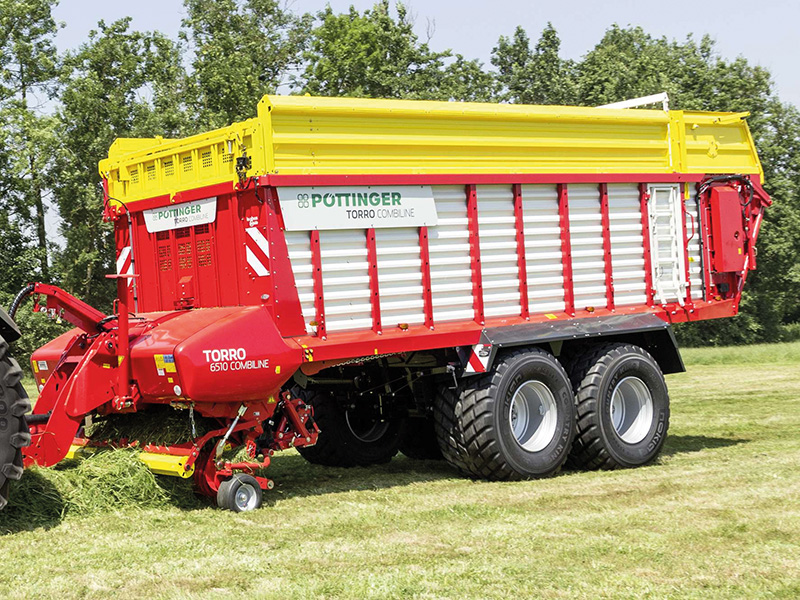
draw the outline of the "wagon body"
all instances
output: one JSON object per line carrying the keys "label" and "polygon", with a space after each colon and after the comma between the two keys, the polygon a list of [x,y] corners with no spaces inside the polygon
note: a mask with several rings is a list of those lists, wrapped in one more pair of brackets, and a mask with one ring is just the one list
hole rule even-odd
{"label": "wagon body", "polygon": [[[714,193],[715,215],[712,219],[710,194],[697,195],[697,185],[711,175],[744,174],[760,189],[761,170],[743,114],[702,113],[266,96],[256,119],[186,140],[119,140],[99,169],[108,180],[109,196],[124,203],[133,221],[118,227],[118,269],[142,276],[133,284],[137,310],[147,311],[224,306],[266,305],[282,335],[317,361],[477,343],[484,328],[648,312],[670,322],[735,315],[738,305],[736,284],[753,264],[737,195]],[[236,162],[247,164],[247,185],[239,184]],[[731,245],[714,247],[723,237]],[[734,215],[732,225],[720,215]]]}
{"label": "wagon body", "polygon": [[[100,165],[106,192],[105,218],[114,223],[119,307],[108,317],[51,285],[33,284],[27,292],[47,295],[46,309],[79,327],[35,351],[31,363],[42,392],[29,422],[33,438],[24,464],[53,464],[75,449],[73,439],[86,415],[111,416],[172,406],[218,421],[219,429],[176,446],[144,446],[155,471],[193,477],[199,489],[231,508],[244,475],[268,464],[272,451],[295,446],[311,461],[345,466],[386,461],[400,448],[409,456],[442,456],[468,475],[503,479],[555,473],[570,451],[589,468],[640,465],[658,455],[670,415],[662,374],[683,370],[670,324],[736,315],[747,275],[755,266],[757,236],[769,198],[761,187],[762,171],[743,114],[267,96],[259,103],[257,118],[186,139],[118,139]],[[222,463],[220,450],[230,441],[247,446],[249,463]],[[267,489],[272,483],[259,477],[246,485]],[[592,376],[602,383],[584,389],[581,378]],[[600,402],[604,421],[591,425]]]}

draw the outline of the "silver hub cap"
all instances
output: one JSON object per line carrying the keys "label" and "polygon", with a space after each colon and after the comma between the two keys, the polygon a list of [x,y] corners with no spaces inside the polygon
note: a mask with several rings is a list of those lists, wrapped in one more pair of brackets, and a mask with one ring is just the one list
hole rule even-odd
{"label": "silver hub cap", "polygon": [[626,444],[635,444],[641,442],[647,435],[651,427],[653,416],[653,403],[652,396],[648,387],[641,379],[633,376],[628,376],[619,381],[613,391],[610,407],[611,420],[615,431]]}
{"label": "silver hub cap", "polygon": [[234,500],[237,508],[241,511],[248,511],[256,508],[257,498],[256,490],[249,484],[243,484],[236,490]]}
{"label": "silver hub cap", "polygon": [[555,398],[549,388],[543,382],[532,380],[526,382],[519,386],[512,396],[509,417],[510,428],[515,439],[522,448],[529,452],[537,452],[543,450],[554,438],[557,426],[557,410]]}

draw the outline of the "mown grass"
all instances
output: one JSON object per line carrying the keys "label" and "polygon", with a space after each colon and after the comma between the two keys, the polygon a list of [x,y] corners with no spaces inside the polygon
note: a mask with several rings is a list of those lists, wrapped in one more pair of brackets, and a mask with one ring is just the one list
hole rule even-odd
{"label": "mown grass", "polygon": [[[673,403],[671,430],[664,453],[656,464],[636,470],[613,472],[568,472],[548,480],[508,483],[486,483],[460,479],[445,464],[397,458],[386,466],[348,470],[313,467],[294,454],[276,457],[270,473],[278,484],[261,510],[242,515],[218,511],[180,492],[134,502],[114,491],[111,502],[24,522],[6,521],[7,534],[0,536],[0,598],[104,598],[112,596],[159,598],[253,597],[354,598],[776,598],[800,598],[800,343],[783,345],[685,351],[688,373],[668,377]],[[53,472],[26,472],[48,490]],[[103,495],[105,484],[85,475],[93,494]],[[26,496],[24,503],[32,508],[38,498]]]}

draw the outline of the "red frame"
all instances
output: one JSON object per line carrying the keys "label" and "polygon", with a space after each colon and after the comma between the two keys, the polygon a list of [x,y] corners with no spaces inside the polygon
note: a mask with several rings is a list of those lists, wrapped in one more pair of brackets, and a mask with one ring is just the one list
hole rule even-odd
{"label": "red frame", "polygon": [[511,187],[514,199],[514,210],[518,264],[518,275],[520,287],[520,316],[526,320],[530,318],[527,276],[527,269],[525,252],[524,231],[522,188],[521,184],[515,184]]}
{"label": "red frame", "polygon": [[321,253],[319,231],[313,229],[310,233],[310,242],[311,254],[313,287],[314,293],[315,314],[317,334],[321,339],[326,339],[326,333],[324,307],[324,299],[323,284],[321,268]]}
{"label": "red frame", "polygon": [[473,298],[474,320],[482,325],[485,321],[483,297],[482,274],[480,258],[480,241],[478,217],[477,196],[476,184],[468,184],[466,187],[470,258],[470,262],[472,277],[472,288]]}
{"label": "red frame", "polygon": [[605,279],[607,308],[613,312],[615,308],[613,280],[613,274],[610,233],[609,210],[608,192],[606,183],[599,183],[601,214],[602,238],[603,246]]}
{"label": "red frame", "polygon": [[430,262],[430,257],[428,237],[428,229],[425,225],[419,228],[419,240],[423,295],[424,325],[432,330],[434,326],[432,296]]}
{"label": "red frame", "polygon": [[559,223],[561,239],[562,265],[562,271],[564,290],[565,312],[571,315],[575,315],[574,287],[572,264],[571,242],[569,228],[569,210],[568,191],[567,184],[558,184],[557,188],[559,208]]}
{"label": "red frame", "polygon": [[650,231],[650,223],[648,205],[650,196],[647,183],[639,183],[639,191],[641,218],[643,239],[643,255],[645,275],[645,283],[646,305],[650,307],[654,306],[654,299],[655,291],[653,286],[651,248]]}
{"label": "red frame", "polygon": [[368,228],[366,234],[367,256],[369,265],[368,270],[370,294],[371,314],[373,323],[372,327],[373,331],[380,334],[382,330],[381,321],[380,298],[378,276],[376,238],[374,228]]}

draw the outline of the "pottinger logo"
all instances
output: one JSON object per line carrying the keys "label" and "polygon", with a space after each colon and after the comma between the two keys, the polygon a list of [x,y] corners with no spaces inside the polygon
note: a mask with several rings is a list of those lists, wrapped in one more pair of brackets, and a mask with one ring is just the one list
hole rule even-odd
{"label": "pottinger logo", "polygon": [[[402,194],[397,191],[374,192],[303,193],[297,194],[297,206],[302,209],[327,208],[345,208],[345,213],[348,219],[361,219],[414,218],[414,208],[402,208]],[[386,207],[401,207],[399,208],[384,208]]]}

